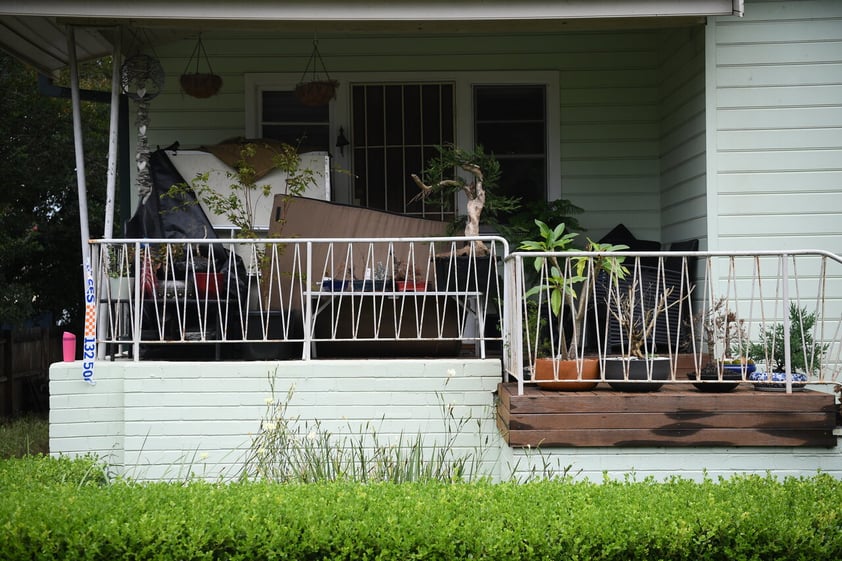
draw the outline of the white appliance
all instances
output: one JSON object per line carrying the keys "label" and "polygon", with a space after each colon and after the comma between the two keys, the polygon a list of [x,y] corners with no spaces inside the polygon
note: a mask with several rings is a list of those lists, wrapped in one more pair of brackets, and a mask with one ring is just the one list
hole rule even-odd
{"label": "white appliance", "polygon": [[[167,150],[166,153],[177,170],[189,185],[198,174],[208,173],[208,185],[220,195],[227,196],[231,193],[230,186],[233,180],[229,175],[235,171],[211,153],[199,150]],[[301,196],[327,201],[331,201],[330,182],[330,158],[328,152],[316,151],[301,154],[301,166],[314,171],[315,184],[309,187]],[[258,193],[254,202],[255,230],[268,232],[275,194],[285,194],[285,185],[286,173],[279,170],[274,170],[257,181],[258,186],[271,185],[271,192],[268,197]],[[232,233],[236,228],[226,217],[215,214],[200,200],[201,206],[214,228],[225,238],[224,232]]]}

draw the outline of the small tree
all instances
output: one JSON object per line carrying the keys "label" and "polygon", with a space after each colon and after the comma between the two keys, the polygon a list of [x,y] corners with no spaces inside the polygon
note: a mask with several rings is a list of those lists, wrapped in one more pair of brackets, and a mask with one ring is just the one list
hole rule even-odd
{"label": "small tree", "polygon": [[[818,319],[817,312],[808,313],[806,309],[791,303],[789,312],[790,326],[790,335],[791,367],[795,370],[799,370],[805,373],[814,373],[820,371],[823,358],[829,348],[829,344],[819,344],[814,340],[813,329]],[[785,349],[784,324],[776,323],[770,327],[763,329],[760,334],[760,342],[749,345],[749,356],[756,361],[763,360],[774,364],[773,372],[785,372]]]}
{"label": "small tree", "polygon": [[[654,350],[653,336],[660,317],[673,307],[680,304],[689,297],[689,293],[676,298],[672,297],[675,287],[661,287],[656,285],[648,287],[646,291],[655,290],[654,297],[646,298],[639,279],[635,277],[626,290],[620,290],[614,306],[609,301],[609,311],[618,323],[622,334],[627,340],[628,347],[624,353],[626,357],[646,358],[647,354],[652,354]],[[646,348],[648,342],[651,348]]]}
{"label": "small tree", "polygon": [[[229,193],[221,193],[210,186],[210,172],[205,172],[197,175],[190,184],[182,183],[171,186],[163,196],[179,197],[193,190],[199,200],[205,203],[210,211],[217,215],[225,217],[238,228],[237,236],[241,238],[257,238],[255,213],[261,198],[272,196],[272,186],[268,184],[257,184],[257,173],[253,161],[260,146],[251,142],[241,144],[240,157],[234,165],[234,171],[225,172],[229,183]],[[294,197],[302,195],[310,185],[315,184],[315,172],[308,168],[300,169],[301,159],[296,147],[282,142],[277,149],[267,144],[262,147],[274,151],[272,158],[274,168],[286,174],[281,216],[281,221],[285,220],[288,208]],[[184,205],[195,204],[197,201],[189,200]]]}
{"label": "small tree", "polygon": [[[597,274],[605,271],[612,280],[624,278],[628,271],[623,265],[624,258],[607,255],[600,255],[592,258],[587,256],[570,257],[570,261],[563,266],[555,254],[548,257],[536,257],[533,262],[534,267],[540,278],[540,284],[529,289],[524,296],[528,298],[542,294],[546,295],[552,315],[560,319],[563,306],[570,311],[571,324],[569,333],[561,333],[559,338],[561,359],[567,360],[575,358],[577,349],[583,340],[585,319],[589,308],[591,286]],[[541,237],[539,240],[528,240],[521,243],[520,250],[554,253],[578,250],[570,245],[578,233],[565,232],[565,224],[560,224],[553,229],[539,220],[535,220]],[[586,250],[596,252],[608,252],[625,250],[627,246],[594,242],[589,239]]]}
{"label": "small tree", "polygon": [[[464,233],[466,237],[478,236],[480,232],[480,222],[485,207],[494,212],[502,212],[514,209],[519,205],[519,198],[501,196],[494,193],[500,177],[500,164],[493,155],[485,153],[481,145],[473,151],[468,151],[452,145],[435,147],[439,154],[430,160],[421,177],[415,174],[410,175],[421,191],[412,201],[424,200],[437,193],[452,195],[464,193],[467,199]],[[482,241],[477,240],[473,242],[473,249],[476,255],[486,255],[490,252]],[[470,174],[470,181],[455,173],[454,169],[460,169]],[[471,246],[465,246],[456,254],[461,255],[469,254]]]}

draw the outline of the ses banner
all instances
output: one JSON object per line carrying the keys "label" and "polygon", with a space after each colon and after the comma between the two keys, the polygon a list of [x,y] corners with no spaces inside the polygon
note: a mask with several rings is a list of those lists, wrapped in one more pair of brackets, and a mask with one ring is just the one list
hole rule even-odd
{"label": "ses banner", "polygon": [[83,380],[91,384],[95,384],[94,375],[94,370],[96,354],[96,322],[97,318],[95,286],[90,261],[85,266],[86,271],[85,294],[85,323],[84,336],[82,348],[82,358]]}

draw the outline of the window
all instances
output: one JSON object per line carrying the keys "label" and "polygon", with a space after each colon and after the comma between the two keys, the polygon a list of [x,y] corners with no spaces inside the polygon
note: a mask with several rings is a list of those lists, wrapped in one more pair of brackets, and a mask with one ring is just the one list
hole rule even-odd
{"label": "window", "polygon": [[482,85],[473,87],[475,144],[482,145],[486,153],[493,153],[501,165],[501,194],[521,197],[526,200],[540,200],[546,198],[547,167],[546,93],[543,85]]}
{"label": "window", "polygon": [[362,206],[430,218],[447,219],[449,210],[441,206],[412,200],[419,192],[410,175],[422,171],[425,164],[435,153],[435,146],[454,143],[454,86],[448,83],[424,83],[420,84],[354,84],[351,89],[353,170],[354,174],[354,199]]}

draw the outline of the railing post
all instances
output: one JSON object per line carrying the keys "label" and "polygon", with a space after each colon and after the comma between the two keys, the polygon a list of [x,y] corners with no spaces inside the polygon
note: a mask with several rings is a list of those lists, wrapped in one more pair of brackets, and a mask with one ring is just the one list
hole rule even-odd
{"label": "railing post", "polygon": [[[523,362],[523,348],[521,308],[520,304],[523,292],[522,257],[516,254],[513,259],[507,259],[504,263],[505,281],[504,315],[503,346],[506,359],[505,370],[506,382],[510,377],[510,372],[517,368],[522,368]],[[524,376],[521,372],[517,377],[518,383],[518,395],[522,395],[524,386],[523,380]]]}
{"label": "railing post", "polygon": [[789,311],[790,307],[789,298],[789,283],[788,260],[788,254],[784,253],[781,257],[782,261],[782,268],[781,266],[783,286],[782,285],[783,326],[785,370],[785,387],[787,395],[792,393],[791,347],[790,335],[791,333],[791,324]]}
{"label": "railing post", "polygon": [[133,317],[132,350],[133,362],[139,362],[140,348],[140,342],[142,325],[143,303],[141,300],[141,294],[144,272],[141,267],[141,242],[134,242],[135,249],[134,256],[134,303],[135,307]]}
{"label": "railing post", "polygon": [[[106,289],[105,285],[110,282],[107,271],[110,264],[108,244],[95,244],[89,242],[89,252],[92,256],[92,274],[95,280],[95,288],[97,312],[96,332],[97,348],[96,355],[98,361],[106,358],[106,344],[100,342],[108,337],[111,301],[110,288]],[[106,302],[104,306],[102,303],[104,294]]]}
{"label": "railing post", "polygon": [[312,264],[312,241],[306,241],[306,272],[303,290],[305,296],[304,309],[304,337],[302,355],[302,360],[308,361],[311,360],[313,327],[312,298],[312,285],[313,281],[312,274],[313,269]]}

